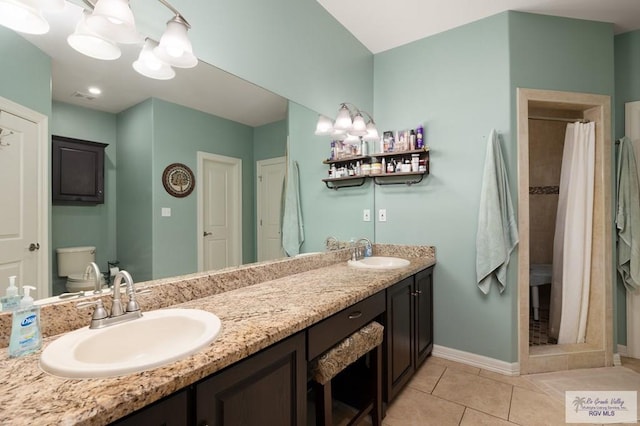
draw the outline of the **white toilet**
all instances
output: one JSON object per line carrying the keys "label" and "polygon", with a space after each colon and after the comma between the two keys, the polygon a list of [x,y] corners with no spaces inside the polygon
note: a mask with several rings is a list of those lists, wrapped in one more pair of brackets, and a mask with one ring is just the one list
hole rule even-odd
{"label": "white toilet", "polygon": [[[95,256],[96,248],[92,246],[87,246],[83,247],[56,248],[58,271],[58,277],[67,277],[66,288],[67,292],[77,292],[81,291],[94,290],[95,282],[92,275],[89,279],[86,279],[85,272],[88,266],[91,262],[95,262]],[[104,276],[99,277],[104,287]]]}

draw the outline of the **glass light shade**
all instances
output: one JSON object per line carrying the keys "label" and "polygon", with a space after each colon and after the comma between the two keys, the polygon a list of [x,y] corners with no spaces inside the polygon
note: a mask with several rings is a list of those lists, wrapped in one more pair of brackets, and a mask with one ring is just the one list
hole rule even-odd
{"label": "glass light shade", "polygon": [[138,58],[132,65],[137,72],[147,77],[160,80],[168,80],[175,77],[175,71],[167,64],[156,57],[153,50],[158,44],[157,42],[147,39],[143,48],[140,53]]}
{"label": "glass light shade", "polygon": [[351,116],[348,108],[343,104],[339,111],[334,124],[334,129],[344,131],[349,131],[352,127],[353,123],[352,122]]}
{"label": "glass light shade", "polygon": [[75,32],[67,37],[68,44],[75,50],[85,55],[96,59],[105,60],[115,60],[121,56],[120,48],[113,42],[102,37],[96,33],[90,30],[86,24],[86,19],[89,12],[85,12],[76,26]]}
{"label": "glass light shade", "polygon": [[369,122],[366,127],[367,127],[367,133],[364,137],[363,135],[363,140],[368,141],[378,141],[380,138],[379,134],[375,125],[372,121],[369,121]]}
{"label": "glass light shade", "polygon": [[41,10],[54,11],[58,11],[64,9],[65,5],[65,0],[34,0],[34,6]]}
{"label": "glass light shade", "polygon": [[50,28],[49,24],[43,16],[41,12],[30,4],[23,3],[18,1],[10,0],[0,0],[0,25],[7,27],[18,32],[37,35],[47,33]]}
{"label": "glass light shade", "polygon": [[333,140],[341,141],[345,140],[347,136],[346,132],[340,130],[334,129],[331,135],[331,136]]}
{"label": "glass light shade", "polygon": [[333,124],[331,120],[327,117],[323,115],[319,115],[319,116],[315,132],[315,135],[331,135],[333,131]]}
{"label": "glass light shade", "polygon": [[87,19],[87,25],[93,31],[103,37],[118,43],[129,44],[137,43],[141,41],[141,37],[136,30],[133,13],[129,6],[128,0],[98,0],[92,13]]}
{"label": "glass light shade", "polygon": [[192,45],[187,35],[188,27],[186,23],[178,16],[167,22],[167,26],[165,31],[161,37],[159,44],[154,50],[155,55],[160,59],[172,66],[183,68],[191,68],[196,66],[198,62],[197,57],[193,54]]}
{"label": "glass light shade", "polygon": [[350,135],[359,136],[365,136],[367,133],[367,129],[366,124],[362,115],[358,112],[355,116],[353,120],[351,129],[347,131]]}

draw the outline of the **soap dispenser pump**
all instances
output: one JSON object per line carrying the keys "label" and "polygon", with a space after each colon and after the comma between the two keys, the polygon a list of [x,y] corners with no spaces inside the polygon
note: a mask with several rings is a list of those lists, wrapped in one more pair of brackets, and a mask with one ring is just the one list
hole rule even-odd
{"label": "soap dispenser pump", "polygon": [[42,339],[40,327],[40,310],[39,306],[34,305],[34,299],[30,295],[30,291],[35,289],[35,287],[29,286],[23,286],[24,296],[20,302],[20,308],[13,313],[12,328],[9,347],[9,357],[17,357],[30,354],[41,348],[42,344]]}
{"label": "soap dispenser pump", "polygon": [[20,297],[18,294],[18,290],[15,284],[16,280],[16,276],[9,276],[9,285],[6,290],[6,295],[0,299],[1,309],[3,311],[13,311],[20,307]]}

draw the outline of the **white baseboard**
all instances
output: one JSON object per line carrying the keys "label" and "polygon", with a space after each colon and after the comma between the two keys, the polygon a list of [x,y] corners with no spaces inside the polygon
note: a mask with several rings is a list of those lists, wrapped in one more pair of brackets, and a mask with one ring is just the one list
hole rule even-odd
{"label": "white baseboard", "polygon": [[469,365],[487,370],[509,376],[516,376],[520,374],[520,368],[518,362],[511,363],[484,356],[471,353],[438,345],[434,345],[432,353],[434,356]]}

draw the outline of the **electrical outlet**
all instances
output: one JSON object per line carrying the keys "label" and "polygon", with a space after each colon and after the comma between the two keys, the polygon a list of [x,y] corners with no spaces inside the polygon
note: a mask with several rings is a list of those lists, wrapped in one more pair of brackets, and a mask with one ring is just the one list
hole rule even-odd
{"label": "electrical outlet", "polygon": [[379,209],[378,216],[378,221],[381,222],[386,222],[387,220],[387,214],[386,209]]}
{"label": "electrical outlet", "polygon": [[371,221],[371,214],[370,209],[364,209],[363,212],[363,221],[367,222]]}

